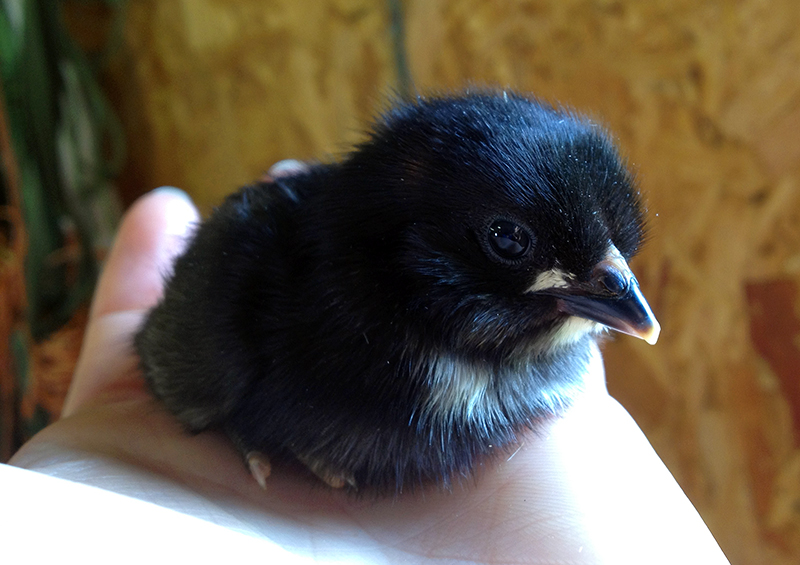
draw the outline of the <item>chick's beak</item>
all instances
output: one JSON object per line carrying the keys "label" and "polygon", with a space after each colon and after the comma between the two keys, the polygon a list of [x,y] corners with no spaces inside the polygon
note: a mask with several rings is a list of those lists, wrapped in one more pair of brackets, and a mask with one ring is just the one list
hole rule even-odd
{"label": "chick's beak", "polygon": [[642,293],[636,279],[624,259],[616,249],[612,249],[607,258],[597,265],[588,283],[574,283],[566,287],[546,289],[540,292],[557,298],[558,309],[564,313],[594,321],[604,325],[611,329],[640,338],[652,345],[656,343],[660,332],[660,326]]}

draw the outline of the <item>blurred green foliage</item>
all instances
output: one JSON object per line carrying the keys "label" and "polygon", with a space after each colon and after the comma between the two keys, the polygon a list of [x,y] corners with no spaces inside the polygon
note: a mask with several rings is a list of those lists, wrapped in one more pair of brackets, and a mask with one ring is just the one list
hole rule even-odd
{"label": "blurred green foliage", "polygon": [[[62,11],[64,3],[56,0],[0,0],[0,72],[13,145],[20,171],[23,213],[28,239],[25,273],[31,335],[36,339],[42,339],[69,319],[72,312],[91,295],[98,272],[98,251],[108,245],[120,214],[120,208],[111,180],[122,164],[124,149],[122,130],[102,94],[97,81],[98,66],[102,61],[91,62],[65,30]],[[124,2],[106,0],[116,14],[111,36],[119,35]]]}

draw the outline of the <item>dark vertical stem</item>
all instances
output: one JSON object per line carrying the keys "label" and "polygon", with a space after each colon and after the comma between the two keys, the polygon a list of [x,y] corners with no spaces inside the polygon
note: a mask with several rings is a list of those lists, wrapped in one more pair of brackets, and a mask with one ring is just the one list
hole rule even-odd
{"label": "dark vertical stem", "polygon": [[398,93],[402,98],[407,99],[411,97],[412,83],[408,62],[405,41],[405,23],[401,0],[388,0],[388,4],[390,12],[390,21],[394,55],[397,78],[397,87]]}

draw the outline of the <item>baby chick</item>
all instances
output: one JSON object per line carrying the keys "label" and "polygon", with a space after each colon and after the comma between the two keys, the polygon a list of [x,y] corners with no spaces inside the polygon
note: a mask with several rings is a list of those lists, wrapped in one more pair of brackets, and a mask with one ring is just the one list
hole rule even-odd
{"label": "baby chick", "polygon": [[580,388],[593,343],[608,327],[655,343],[660,329],[627,263],[642,244],[644,216],[640,195],[606,131],[586,119],[516,93],[487,91],[421,99],[397,105],[375,124],[368,139],[339,162],[313,165],[293,176],[247,186],[231,196],[197,230],[186,252],[176,262],[162,298],[134,340],[145,377],[155,395],[192,431],[223,429],[246,457],[255,477],[263,484],[272,458],[296,458],[330,486],[392,494],[430,483],[447,487],[492,455],[517,444],[520,432],[568,406]]}

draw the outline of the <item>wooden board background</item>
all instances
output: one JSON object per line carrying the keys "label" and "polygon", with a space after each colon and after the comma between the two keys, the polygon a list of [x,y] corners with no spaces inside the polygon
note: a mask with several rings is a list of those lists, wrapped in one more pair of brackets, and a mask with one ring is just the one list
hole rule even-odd
{"label": "wooden board background", "polygon": [[[664,329],[656,348],[624,337],[606,347],[609,387],[634,416],[700,512],[734,565],[800,563],[800,195],[800,7],[795,0],[530,0],[410,0],[405,3],[407,46],[412,75],[419,91],[487,83],[526,90],[579,109],[607,123],[634,164],[650,208],[651,240],[634,267]],[[206,211],[226,193],[259,175],[278,159],[335,155],[359,138],[359,128],[381,107],[396,81],[387,4],[380,0],[138,0],[130,3],[123,44],[114,58],[107,84],[128,131],[130,160],[123,184],[129,196],[164,183],[188,189]]]}

